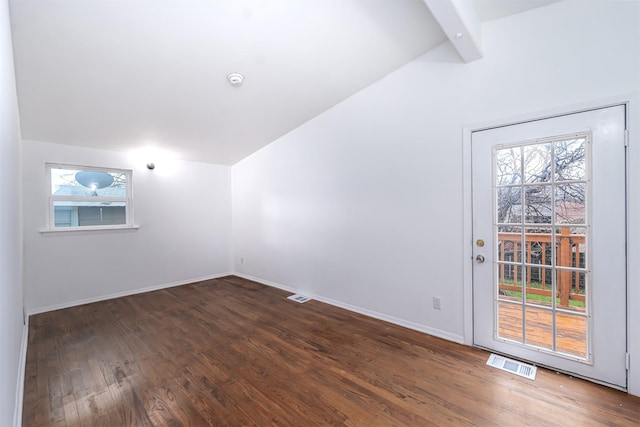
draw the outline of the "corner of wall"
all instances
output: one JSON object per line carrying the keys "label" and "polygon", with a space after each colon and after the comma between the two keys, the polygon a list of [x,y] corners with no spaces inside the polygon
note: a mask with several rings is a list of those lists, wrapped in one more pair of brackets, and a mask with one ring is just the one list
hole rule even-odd
{"label": "corner of wall", "polygon": [[23,327],[22,339],[21,343],[19,359],[19,364],[17,374],[16,395],[14,413],[14,421],[13,423],[14,427],[21,427],[22,423],[23,402],[24,392],[25,375],[27,351],[28,339],[29,319],[27,315],[25,319],[25,323]]}

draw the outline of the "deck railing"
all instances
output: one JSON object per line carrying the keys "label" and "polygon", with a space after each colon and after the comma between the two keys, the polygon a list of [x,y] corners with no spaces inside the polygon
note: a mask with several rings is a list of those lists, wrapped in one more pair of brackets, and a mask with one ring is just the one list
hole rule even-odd
{"label": "deck railing", "polygon": [[[521,268],[526,268],[524,291],[529,294],[552,297],[551,273],[552,233],[524,233],[524,249],[521,233],[513,232],[498,232],[498,257],[500,261],[523,262],[519,258],[524,256],[528,265],[524,267],[516,264],[499,264],[499,289],[503,291],[522,292],[523,288],[517,284],[522,279]],[[585,267],[586,238],[584,234],[571,234],[570,227],[561,227],[560,232],[555,234],[556,242],[556,264],[565,267]],[[570,300],[585,302],[584,284],[578,271],[558,269],[556,281],[557,295],[560,307],[569,307]],[[512,279],[513,284],[506,283],[505,279]],[[537,276],[538,282],[532,281],[533,276]]]}

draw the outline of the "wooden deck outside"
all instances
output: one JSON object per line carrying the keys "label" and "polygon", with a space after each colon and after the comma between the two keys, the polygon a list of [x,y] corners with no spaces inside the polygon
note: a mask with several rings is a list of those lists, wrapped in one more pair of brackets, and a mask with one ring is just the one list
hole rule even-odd
{"label": "wooden deck outside", "polygon": [[[587,351],[586,333],[587,329],[587,317],[583,316],[558,312],[556,312],[556,350],[580,357],[586,357]],[[552,349],[552,311],[536,307],[526,306],[526,343],[548,349]],[[522,305],[503,302],[499,302],[499,333],[501,337],[515,340],[521,342],[523,337],[522,324]]]}
{"label": "wooden deck outside", "polygon": [[[570,227],[565,226],[560,228],[554,239],[551,233],[530,233],[498,232],[498,240],[499,278],[500,289],[508,291],[521,291],[521,287],[517,285],[510,285],[505,283],[507,268],[511,268],[510,277],[515,283],[522,279],[518,272],[519,268],[526,268],[526,275],[525,287],[527,293],[552,297],[551,283],[547,281],[547,275],[551,270],[550,259],[552,252],[552,246],[555,246],[556,265],[568,268],[576,268],[574,271],[563,269],[558,270],[556,295],[559,299],[558,304],[563,307],[570,308],[570,300],[585,302],[584,291],[581,287],[581,278],[584,278],[584,273],[579,269],[585,267],[583,259],[586,255],[586,234],[573,234]],[[508,266],[504,264],[508,247],[513,253],[512,263],[518,263],[525,262],[526,267],[515,265]],[[538,247],[543,255],[543,259],[538,264],[533,262],[532,255],[534,245]],[[535,270],[540,277],[537,286],[532,286],[532,274]]]}

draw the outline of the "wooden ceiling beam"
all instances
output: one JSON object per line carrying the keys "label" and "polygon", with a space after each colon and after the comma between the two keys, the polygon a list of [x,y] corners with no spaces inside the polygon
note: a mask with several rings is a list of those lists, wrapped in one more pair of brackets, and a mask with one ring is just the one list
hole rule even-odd
{"label": "wooden ceiling beam", "polygon": [[424,0],[433,15],[450,41],[453,45],[464,62],[468,63],[482,58],[481,43],[481,25],[474,7],[473,2],[460,0]]}

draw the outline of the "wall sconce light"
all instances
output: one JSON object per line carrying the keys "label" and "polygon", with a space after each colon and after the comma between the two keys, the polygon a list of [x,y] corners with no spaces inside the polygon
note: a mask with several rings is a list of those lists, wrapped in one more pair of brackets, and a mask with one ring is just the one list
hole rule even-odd
{"label": "wall sconce light", "polygon": [[155,164],[153,162],[149,162],[148,164],[147,162],[147,167],[150,171],[151,170],[155,169]]}

